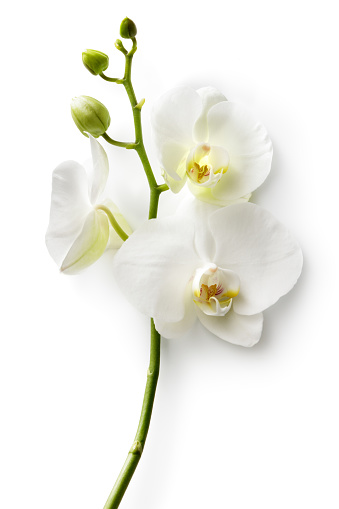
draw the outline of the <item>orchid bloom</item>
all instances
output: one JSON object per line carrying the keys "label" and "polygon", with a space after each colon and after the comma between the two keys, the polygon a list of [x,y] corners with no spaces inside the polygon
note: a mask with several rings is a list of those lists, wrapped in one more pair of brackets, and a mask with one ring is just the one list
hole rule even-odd
{"label": "orchid bloom", "polygon": [[126,233],[130,233],[131,229],[115,205],[107,200],[100,205],[99,200],[106,185],[109,169],[107,154],[99,142],[89,135],[92,155],[92,170],[88,174],[84,167],[75,161],[67,161],[59,165],[53,173],[50,219],[46,235],[46,243],[49,253],[64,273],[75,273],[92,264],[101,256],[107,247],[119,249],[123,242],[116,232],[111,228],[107,215],[102,208],[110,211]]}
{"label": "orchid bloom", "polygon": [[196,91],[186,86],[172,90],[160,97],[153,108],[152,119],[153,132],[164,179],[173,192],[178,193],[187,181],[191,192],[199,199],[222,206],[241,201],[247,201],[253,191],[263,183],[270,171],[272,156],[272,144],[264,126],[253,120],[243,106],[226,100],[225,96],[212,87],[202,88]]}
{"label": "orchid bloom", "polygon": [[217,208],[195,200],[195,204],[185,214],[185,221],[180,214],[148,221],[133,233],[118,252],[114,260],[116,278],[121,290],[135,307],[145,314],[154,318],[156,328],[165,338],[175,338],[188,331],[197,319],[213,334],[232,343],[249,347],[258,342],[261,336],[263,321],[263,310],[272,305],[292,288],[300,275],[302,264],[301,250],[286,228],[269,213],[260,207],[248,202]]}

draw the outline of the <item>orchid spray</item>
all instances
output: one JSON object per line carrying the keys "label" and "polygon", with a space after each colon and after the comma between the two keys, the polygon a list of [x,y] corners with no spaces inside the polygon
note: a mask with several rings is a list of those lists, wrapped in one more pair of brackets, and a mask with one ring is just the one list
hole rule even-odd
{"label": "orchid spray", "polygon": [[[114,46],[125,57],[125,72],[122,78],[110,77],[103,73],[109,68],[109,57],[100,51],[88,50],[83,53],[83,63],[91,73],[116,86],[124,86],[133,112],[135,139],[129,142],[113,140],[107,132],[110,124],[110,115],[106,107],[94,98],[83,96],[73,99],[71,109],[72,117],[81,133],[89,138],[92,160],[90,170],[75,161],[66,161],[54,169],[50,218],[46,239],[47,248],[63,273],[70,274],[77,273],[98,260],[107,248],[111,248],[115,276],[121,291],[134,306],[150,318],[150,357],[143,403],[138,428],[124,464],[103,509],[114,509],[118,507],[142,455],[150,423],[160,366],[160,339],[179,337],[190,329],[196,321],[218,338],[248,348],[259,342],[263,325],[263,311],[294,287],[303,266],[301,250],[286,228],[268,212],[249,201],[252,193],[266,178],[271,168],[272,144],[264,126],[253,119],[243,107],[227,100],[221,92],[209,86],[197,90],[187,87],[173,89],[156,101],[152,114],[152,126],[164,183],[158,183],[151,167],[143,141],[141,115],[144,99],[137,101],[131,78],[132,62],[137,49],[137,28],[132,20],[125,18],[120,25],[120,36],[130,42],[128,50],[119,38]],[[133,232],[127,220],[106,193],[106,184],[109,173],[108,157],[98,138],[112,145],[134,151],[138,154],[148,182],[150,195],[148,220]],[[186,182],[192,194],[192,200],[183,202],[172,216],[157,218],[159,198],[164,191],[180,192]]]}

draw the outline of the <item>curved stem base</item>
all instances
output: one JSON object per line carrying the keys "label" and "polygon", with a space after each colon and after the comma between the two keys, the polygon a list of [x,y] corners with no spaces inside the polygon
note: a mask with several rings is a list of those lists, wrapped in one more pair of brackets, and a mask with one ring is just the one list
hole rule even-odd
{"label": "curved stem base", "polygon": [[147,379],[140,419],[134,442],[129,452],[126,460],[105,505],[103,509],[117,509],[127,488],[141,457],[149,428],[154,400],[155,396],[160,366],[160,334],[156,331],[153,319],[151,319],[151,330],[150,361],[147,373]]}

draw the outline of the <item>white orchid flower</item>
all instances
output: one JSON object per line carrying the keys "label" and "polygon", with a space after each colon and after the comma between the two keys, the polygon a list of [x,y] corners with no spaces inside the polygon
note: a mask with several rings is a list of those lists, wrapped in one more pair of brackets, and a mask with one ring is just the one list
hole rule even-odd
{"label": "white orchid flower", "polygon": [[220,92],[211,87],[202,88],[196,91],[186,86],[172,90],[160,97],[153,108],[152,117],[153,132],[164,179],[173,192],[178,193],[187,181],[191,191],[198,199],[223,206],[240,201],[247,201],[253,191],[263,183],[270,171],[272,156],[272,144],[264,126],[253,120],[242,105],[228,101]]}
{"label": "white orchid flower", "polygon": [[261,336],[263,321],[263,311],[274,303],[294,286],[301,272],[302,256],[300,248],[284,226],[265,210],[251,203],[235,204],[209,212],[209,205],[196,201],[190,212],[186,211],[185,220],[179,215],[149,221],[133,233],[119,251],[114,260],[116,278],[121,290],[135,307],[145,314],[154,318],[156,328],[164,337],[174,338],[186,333],[197,319],[210,331],[217,336],[232,343],[249,347],[258,342]]}
{"label": "white orchid flower", "polygon": [[59,165],[53,172],[52,191],[49,226],[46,235],[46,243],[49,253],[64,273],[76,273],[95,262],[103,253],[107,247],[120,248],[123,242],[117,233],[111,228],[106,212],[112,213],[122,228],[127,234],[131,233],[130,227],[115,205],[108,200],[103,201],[101,205],[99,201],[105,188],[109,172],[109,167],[107,154],[99,142],[89,135],[92,155],[92,168],[88,174],[84,167],[75,161],[67,161]]}

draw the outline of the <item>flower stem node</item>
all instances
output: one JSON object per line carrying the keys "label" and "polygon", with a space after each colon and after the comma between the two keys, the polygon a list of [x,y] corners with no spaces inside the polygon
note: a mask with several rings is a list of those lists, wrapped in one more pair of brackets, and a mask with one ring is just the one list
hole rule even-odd
{"label": "flower stem node", "polygon": [[82,53],[82,60],[84,65],[92,75],[99,75],[107,69],[109,65],[109,57],[105,54],[99,51],[94,50],[88,49]]}
{"label": "flower stem node", "polygon": [[95,138],[97,138],[106,132],[110,124],[110,116],[106,107],[100,101],[88,96],[80,96],[73,99],[71,105],[71,111],[72,117],[76,125],[83,135],[88,136],[86,133],[90,134]]}
{"label": "flower stem node", "polygon": [[136,109],[141,110],[145,102],[145,98],[144,98],[135,106],[133,107]]}
{"label": "flower stem node", "polygon": [[140,441],[136,440],[132,445],[132,446],[129,452],[132,454],[137,454],[141,456],[141,455],[143,451],[143,447]]}
{"label": "flower stem node", "polygon": [[120,36],[123,38],[128,39],[132,39],[136,36],[137,32],[137,28],[135,24],[132,20],[127,17],[122,21],[122,22],[120,26]]}

